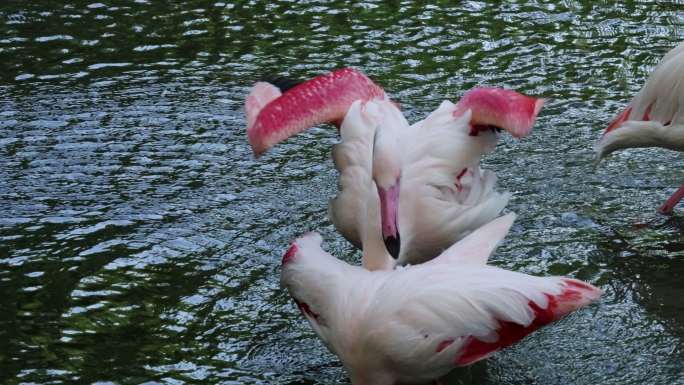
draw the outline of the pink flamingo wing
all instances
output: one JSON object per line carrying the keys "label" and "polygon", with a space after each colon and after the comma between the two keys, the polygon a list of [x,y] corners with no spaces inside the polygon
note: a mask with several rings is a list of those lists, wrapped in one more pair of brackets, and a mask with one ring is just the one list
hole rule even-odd
{"label": "pink flamingo wing", "polygon": [[[257,156],[279,142],[306,129],[321,123],[341,122],[352,103],[357,100],[368,100],[385,97],[384,90],[361,72],[352,68],[344,68],[313,78],[294,87],[262,106],[258,101],[267,100],[275,94],[271,91],[264,91],[265,87],[257,83],[250,94],[246,105],[248,123],[247,132],[250,145]],[[268,94],[262,98],[255,96],[250,100],[254,93]],[[249,116],[255,116],[253,120]]]}
{"label": "pink flamingo wing", "polygon": [[494,126],[504,129],[516,138],[527,136],[530,132],[545,100],[527,96],[511,90],[496,88],[476,88],[467,92],[458,103],[453,115],[459,117],[468,110],[471,109],[471,125],[476,126]]}

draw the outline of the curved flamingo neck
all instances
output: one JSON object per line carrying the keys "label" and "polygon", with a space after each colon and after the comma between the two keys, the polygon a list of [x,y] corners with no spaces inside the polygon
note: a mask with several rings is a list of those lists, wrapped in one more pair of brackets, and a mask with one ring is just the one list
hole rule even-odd
{"label": "curved flamingo neck", "polygon": [[390,255],[387,250],[382,237],[379,197],[377,193],[373,192],[367,196],[366,213],[362,235],[362,266],[368,270],[392,270],[395,266],[395,261]]}

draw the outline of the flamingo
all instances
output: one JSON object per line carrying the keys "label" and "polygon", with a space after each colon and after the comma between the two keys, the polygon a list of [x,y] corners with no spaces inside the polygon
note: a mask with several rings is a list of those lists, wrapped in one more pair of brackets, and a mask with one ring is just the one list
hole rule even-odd
{"label": "flamingo", "polygon": [[519,341],[530,333],[599,298],[601,290],[589,284],[573,279],[560,277],[536,277],[486,265],[487,259],[507,233],[515,218],[515,214],[507,214],[481,227],[447,249],[436,258],[424,263],[390,270],[370,271],[341,261],[321,249],[321,237],[315,233],[308,233],[295,240],[284,255],[282,262],[281,285],[287,289],[304,316],[328,349],[339,357],[354,385],[392,385],[398,383],[422,383],[436,380],[458,366],[468,365],[491,356],[497,351]]}
{"label": "flamingo", "polygon": [[470,91],[456,104],[445,101],[424,120],[410,126],[396,104],[389,99],[384,90],[361,72],[351,68],[344,68],[312,79],[288,89],[265,82],[257,82],[246,99],[247,131],[249,141],[257,157],[280,141],[319,123],[333,122],[339,127],[341,142],[333,147],[333,162],[340,173],[338,195],[329,203],[329,217],[340,233],[353,244],[363,250],[362,265],[369,270],[390,269],[397,265],[413,264],[432,259],[456,240],[498,216],[509,200],[511,194],[494,191],[496,177],[493,172],[479,169],[480,156],[495,149],[498,127],[519,138],[528,135],[544,101],[504,89],[477,88]]}
{"label": "flamingo", "polygon": [[[684,151],[684,42],[666,54],[647,80],[643,87],[622,112],[617,115],[609,125],[595,147],[598,162],[604,157],[617,150],[625,148],[646,147],[661,147],[678,151]],[[674,193],[658,210],[662,214],[670,215],[677,204],[684,196],[684,183]]]}

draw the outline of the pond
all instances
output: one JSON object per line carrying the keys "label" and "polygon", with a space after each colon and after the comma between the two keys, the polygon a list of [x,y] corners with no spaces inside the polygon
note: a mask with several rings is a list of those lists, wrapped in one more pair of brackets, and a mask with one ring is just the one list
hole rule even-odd
{"label": "pond", "polygon": [[591,282],[606,291],[601,300],[481,363],[454,371],[444,384],[684,384],[684,205],[668,218],[654,212],[684,179],[681,154],[657,149],[624,151],[593,169],[593,144],[609,121],[634,94],[663,54],[684,38],[684,8],[675,2],[537,1],[492,2],[328,1],[89,1],[35,2],[4,0],[0,10],[0,383],[197,384],[348,384],[339,360],[327,351],[279,285],[280,257],[293,237],[315,228],[323,234],[327,250],[351,263],[359,263],[360,254],[336,232],[326,217],[327,203],[337,190],[337,175],[330,158],[331,145],[338,141],[335,130],[324,125],[292,138],[255,160],[246,141],[243,101],[254,81],[270,74],[305,79],[345,65],[359,68],[383,86],[401,105],[411,122],[422,118],[446,99],[454,101],[474,86],[502,86],[549,99],[531,136],[520,141],[504,135],[496,151],[483,159],[484,167],[497,171],[499,189],[515,193],[506,210],[518,213],[518,220],[491,262],[498,266],[537,275],[566,275]]}

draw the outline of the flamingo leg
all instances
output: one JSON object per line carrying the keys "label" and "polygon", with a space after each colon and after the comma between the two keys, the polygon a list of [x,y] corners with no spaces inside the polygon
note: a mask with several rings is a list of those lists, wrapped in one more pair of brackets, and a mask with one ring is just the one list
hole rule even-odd
{"label": "flamingo leg", "polygon": [[668,215],[672,214],[673,209],[684,196],[684,183],[658,210],[662,214]]}

